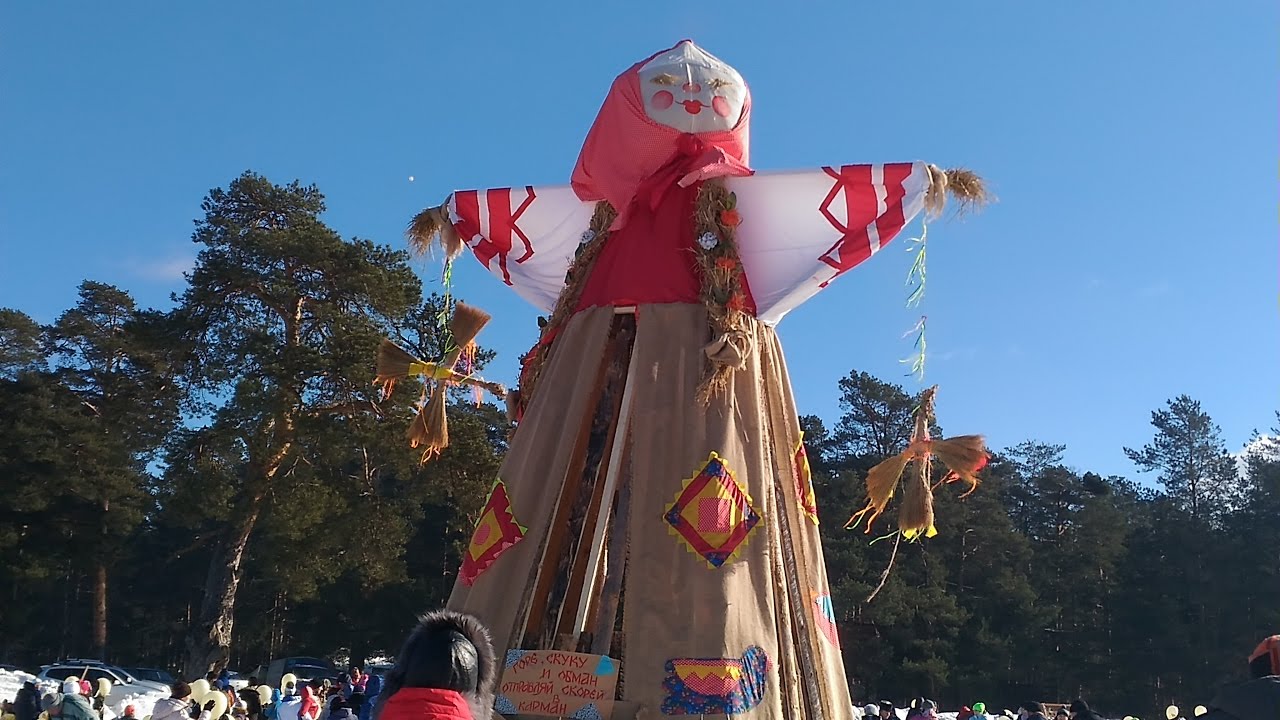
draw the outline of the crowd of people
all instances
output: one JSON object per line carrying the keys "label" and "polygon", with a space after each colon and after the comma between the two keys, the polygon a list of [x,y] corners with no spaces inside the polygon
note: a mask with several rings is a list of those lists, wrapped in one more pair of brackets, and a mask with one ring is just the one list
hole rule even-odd
{"label": "crowd of people", "polygon": [[[407,640],[393,668],[382,677],[354,667],[337,679],[314,679],[304,683],[287,674],[278,689],[251,677],[248,686],[236,692],[226,675],[211,674],[190,684],[180,681],[172,684],[170,696],[156,702],[150,716],[139,718],[133,706],[126,706],[121,720],[490,720],[498,678],[496,658],[487,629],[472,616],[446,611],[426,614]],[[1250,681],[1226,687],[1196,720],[1273,720],[1280,717],[1280,634],[1265,639],[1249,657]],[[26,682],[13,701],[3,707],[4,720],[109,720],[105,705],[110,685],[94,688],[88,681],[68,678],[59,691],[41,696],[34,682]],[[1053,720],[1104,720],[1079,698],[1069,705],[1056,708]],[[917,697],[906,710],[906,720],[938,720],[936,702]],[[863,720],[898,720],[895,704],[888,700],[862,707]],[[956,720],[993,720],[1014,715],[1010,710],[993,716],[982,701],[960,710]],[[1017,720],[1049,720],[1043,703],[1023,702],[1016,713]]]}
{"label": "crowd of people", "polygon": [[[985,702],[974,702],[971,706],[965,705],[956,713],[956,720],[999,720],[1005,718],[1020,720],[1049,720],[1043,703],[1031,701],[1022,703],[1016,712],[1009,710],[993,715],[988,713]],[[1104,720],[1090,709],[1088,703],[1081,699],[1077,699],[1071,705],[1058,707],[1052,720]],[[905,713],[906,720],[937,720],[938,716],[937,704],[932,700],[925,698],[917,698],[911,702]],[[862,710],[864,720],[897,720],[899,716],[894,703],[888,700],[883,700],[876,704],[867,704]]]}
{"label": "crowd of people", "polygon": [[[1280,634],[1264,638],[1248,656],[1249,680],[1224,686],[1208,705],[1197,706],[1193,720],[1280,720]],[[976,702],[969,706],[965,706],[957,713],[956,720],[998,720],[1003,717],[1012,720],[1051,720],[1043,703],[1037,702],[1023,702],[1015,713],[1008,710],[996,715],[988,714],[985,702]],[[1053,720],[1104,720],[1084,699],[1077,699],[1068,705],[1057,706],[1052,715]],[[906,712],[906,720],[938,720],[937,708],[933,700],[918,698],[911,702]],[[869,704],[862,708],[863,720],[897,720],[898,715],[893,702],[885,700],[877,704]],[[1169,706],[1167,720],[1185,720],[1176,706]],[[1125,716],[1123,720],[1141,720],[1132,716]]]}

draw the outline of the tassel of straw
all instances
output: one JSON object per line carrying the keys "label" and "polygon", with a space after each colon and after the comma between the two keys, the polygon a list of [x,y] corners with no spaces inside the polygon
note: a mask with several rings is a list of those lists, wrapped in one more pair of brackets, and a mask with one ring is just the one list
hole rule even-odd
{"label": "tassel of straw", "polygon": [[984,438],[978,435],[967,435],[935,441],[933,445],[933,453],[949,470],[946,482],[964,480],[970,488],[960,497],[965,497],[975,491],[980,481],[976,473],[988,464],[989,455],[986,449]]}
{"label": "tassel of straw", "polygon": [[447,259],[453,259],[460,255],[465,246],[462,240],[454,228],[448,212],[448,199],[442,205],[425,209],[415,216],[406,231],[406,236],[412,249],[419,255],[429,255],[433,245],[436,241],[444,251]]}
{"label": "tassel of straw", "polygon": [[934,165],[928,165],[930,184],[926,192],[925,205],[926,214],[934,219],[942,215],[948,196],[954,198],[958,205],[958,213],[962,214],[988,205],[996,199],[988,190],[982,178],[972,171],[962,168],[957,168],[945,171]]}
{"label": "tassel of straw", "polygon": [[934,522],[933,496],[929,481],[931,463],[930,456],[926,454],[922,457],[915,458],[916,465],[905,481],[903,502],[899,510],[898,528],[908,540],[922,534],[929,536],[935,535]]}
{"label": "tassel of straw", "polygon": [[444,409],[445,395],[441,388],[444,383],[438,381],[436,390],[411,423],[407,436],[411,448],[423,448],[421,462],[425,463],[439,455],[444,448],[448,446],[448,432]]}
{"label": "tassel of straw", "polygon": [[379,345],[376,358],[374,384],[380,386],[382,395],[384,399],[389,396],[393,389],[396,381],[411,374],[409,369],[415,364],[422,364],[420,360],[387,339],[383,339]]}
{"label": "tassel of straw", "polygon": [[469,348],[474,347],[474,340],[491,319],[491,315],[480,309],[458,301],[455,306],[454,314],[450,323],[450,329],[455,347],[446,356],[442,364],[454,370],[460,356]]}
{"label": "tassel of straw", "polygon": [[868,472],[866,479],[868,498],[866,506],[852,516],[846,524],[845,529],[856,527],[863,517],[870,513],[864,533],[869,534],[876,519],[883,513],[893,496],[902,474],[914,455],[913,450],[907,450],[880,463]]}

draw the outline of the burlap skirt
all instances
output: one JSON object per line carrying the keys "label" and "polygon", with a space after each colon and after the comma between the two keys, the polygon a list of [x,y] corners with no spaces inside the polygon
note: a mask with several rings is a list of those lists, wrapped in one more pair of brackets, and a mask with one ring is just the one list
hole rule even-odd
{"label": "burlap skirt", "polygon": [[726,392],[702,408],[695,399],[709,339],[706,311],[699,305],[640,305],[634,318],[634,345],[627,348],[632,389],[625,448],[607,448],[610,455],[622,451],[616,494],[593,503],[580,482],[588,427],[601,401],[602,364],[617,351],[618,317],[612,308],[594,308],[574,316],[556,341],[500,473],[501,485],[481,518],[462,580],[456,585],[448,607],[477,615],[491,628],[500,657],[511,648],[589,651],[590,639],[547,631],[581,605],[596,615],[608,611],[609,602],[582,597],[561,578],[592,542],[585,532],[576,546],[562,537],[584,511],[567,511],[577,493],[607,529],[597,575],[602,578],[624,557],[618,631],[604,648],[622,667],[617,717],[655,718],[673,714],[765,718],[848,718],[851,710],[796,409],[781,348],[772,328],[750,320],[751,351]]}

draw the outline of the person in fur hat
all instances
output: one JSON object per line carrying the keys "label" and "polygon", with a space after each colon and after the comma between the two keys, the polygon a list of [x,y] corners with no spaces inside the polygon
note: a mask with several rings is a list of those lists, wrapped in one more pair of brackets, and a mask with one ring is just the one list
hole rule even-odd
{"label": "person in fur hat", "polygon": [[496,659],[488,630],[474,616],[441,609],[422,616],[418,625],[407,639],[394,667],[386,675],[384,687],[373,713],[374,720],[489,720],[494,717],[492,710],[497,679]]}

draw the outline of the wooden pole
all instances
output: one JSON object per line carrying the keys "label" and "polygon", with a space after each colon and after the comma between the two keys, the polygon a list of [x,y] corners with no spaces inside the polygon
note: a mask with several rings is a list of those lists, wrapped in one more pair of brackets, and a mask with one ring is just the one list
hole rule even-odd
{"label": "wooden pole", "polygon": [[[574,630],[575,635],[581,634],[586,628],[588,620],[588,612],[598,584],[602,581],[599,576],[600,560],[608,527],[610,523],[606,522],[616,494],[623,458],[627,455],[625,446],[628,436],[631,410],[637,367],[634,361],[635,344],[631,348],[631,360],[626,378],[618,417],[612,442],[603,495],[603,501],[600,506],[600,519],[596,525],[587,565],[591,573],[584,581],[575,619]],[[625,533],[620,541],[625,544]]]}

